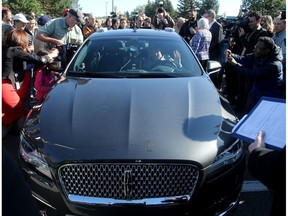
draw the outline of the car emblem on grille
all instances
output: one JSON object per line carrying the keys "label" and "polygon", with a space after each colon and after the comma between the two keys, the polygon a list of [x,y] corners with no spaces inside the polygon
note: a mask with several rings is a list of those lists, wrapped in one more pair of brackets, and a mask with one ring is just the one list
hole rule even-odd
{"label": "car emblem on grille", "polygon": [[123,185],[124,195],[126,198],[130,198],[132,194],[132,188],[133,184],[132,175],[132,170],[125,170],[123,176]]}

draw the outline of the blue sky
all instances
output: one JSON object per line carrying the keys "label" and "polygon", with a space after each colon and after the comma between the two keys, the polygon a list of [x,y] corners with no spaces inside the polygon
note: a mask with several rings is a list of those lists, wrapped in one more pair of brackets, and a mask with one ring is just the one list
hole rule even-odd
{"label": "blue sky", "polygon": [[[94,13],[96,17],[100,16],[104,16],[109,15],[112,10],[112,2],[113,0],[101,0],[97,1],[93,0],[79,0],[79,5],[83,8],[83,12],[90,13]],[[219,0],[220,7],[219,14],[219,15],[223,15],[225,11],[227,16],[237,16],[241,3],[242,5],[242,0]],[[138,6],[147,4],[147,0],[114,0],[114,7],[115,6],[117,6],[117,11],[119,11],[123,12],[127,11],[131,12],[132,11]],[[176,10],[177,6],[178,0],[171,0],[173,6]],[[150,0],[153,2],[156,0]]]}

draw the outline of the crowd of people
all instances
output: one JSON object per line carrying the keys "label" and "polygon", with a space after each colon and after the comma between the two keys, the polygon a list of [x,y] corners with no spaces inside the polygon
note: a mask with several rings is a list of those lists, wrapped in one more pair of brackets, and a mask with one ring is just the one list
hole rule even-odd
{"label": "crowd of people", "polygon": [[[247,26],[239,26],[233,34],[227,28],[227,23],[225,19],[216,19],[216,14],[214,10],[208,10],[203,14],[199,14],[197,8],[191,10],[187,18],[178,17],[173,19],[163,7],[157,8],[153,17],[148,17],[144,13],[134,14],[133,19],[128,19],[121,15],[112,14],[104,21],[98,22],[94,14],[84,14],[78,9],[64,9],[63,16],[53,19],[48,15],[40,15],[37,19],[33,12],[26,15],[20,13],[13,16],[9,8],[2,8],[2,29],[3,59],[2,78],[3,106],[2,115],[4,126],[9,125],[25,113],[25,106],[36,76],[37,84],[32,89],[36,89],[36,94],[41,91],[41,96],[35,96],[39,101],[47,90],[43,91],[37,89],[49,89],[55,76],[50,76],[47,69],[47,64],[59,56],[65,54],[65,58],[61,58],[61,65],[63,69],[83,41],[101,28],[113,30],[132,28],[155,29],[162,30],[168,27],[173,28],[191,47],[202,66],[206,70],[207,60],[214,60],[222,63],[222,69],[218,75],[215,85],[225,95],[239,117],[246,115],[262,96],[280,97],[284,98],[286,89],[286,15],[284,11],[275,16],[267,15],[262,16],[259,12],[248,11],[245,15],[248,20]],[[13,46],[25,53],[13,52],[13,57],[10,50]],[[11,94],[11,89],[15,89],[13,97],[7,96]],[[22,64],[16,63],[15,59],[20,59]],[[45,80],[36,75],[46,76]],[[43,80],[43,88],[38,80]],[[19,111],[20,106],[24,106],[23,111]],[[238,17],[244,16],[241,10]],[[12,119],[6,122],[5,118]],[[15,101],[10,101],[12,97]]]}
{"label": "crowd of people", "polygon": [[[130,20],[121,15],[114,14],[100,23],[93,14],[83,14],[79,9],[64,9],[62,17],[53,19],[47,14],[36,17],[33,12],[26,15],[20,13],[13,15],[9,8],[2,7],[2,138],[11,130],[20,131],[23,125],[25,117],[28,112],[31,98],[41,101],[57,79],[57,69],[50,69],[49,64],[55,61],[61,55],[65,55],[65,58],[60,58],[61,67],[64,68],[83,41],[101,28],[112,30],[136,28],[163,30],[167,27],[173,28],[190,46],[204,69],[206,69],[208,60],[219,61],[222,65],[222,69],[219,73],[215,84],[216,88],[226,96],[239,118],[248,113],[260,99],[263,96],[282,98],[286,98],[286,15],[285,10],[276,16],[266,15],[262,16],[259,12],[252,11],[244,14],[248,21],[245,26],[238,26],[233,34],[227,28],[227,23],[225,19],[216,19],[216,14],[214,10],[208,10],[203,14],[199,14],[197,8],[191,10],[187,18],[180,17],[172,18],[163,7],[156,9],[154,17],[148,17],[143,13],[137,14]],[[254,158],[256,146],[263,146],[263,135],[261,133],[249,150],[252,155],[250,161]],[[252,166],[256,162],[250,163],[249,168],[253,174],[256,170]],[[277,189],[277,184],[270,187]],[[244,16],[240,12],[238,17]]]}

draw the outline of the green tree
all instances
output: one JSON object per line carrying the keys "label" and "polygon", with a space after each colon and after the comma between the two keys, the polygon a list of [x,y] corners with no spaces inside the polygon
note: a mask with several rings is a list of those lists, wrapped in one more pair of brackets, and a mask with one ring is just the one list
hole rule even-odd
{"label": "green tree", "polygon": [[[247,0],[243,3],[250,4],[252,5],[248,8],[252,11],[259,11],[263,14],[261,15],[270,15],[273,17],[275,16],[276,12],[280,10],[281,11],[286,10],[286,1],[284,0]],[[243,4],[243,8],[244,7],[248,5]]]}
{"label": "green tree", "polygon": [[70,8],[73,1],[61,0],[40,0],[44,2],[43,7],[43,11],[46,11],[46,13],[53,17],[59,17],[63,16],[63,13],[64,9],[69,8]]}
{"label": "green tree", "polygon": [[[155,16],[156,10],[159,6],[159,2],[161,2],[161,0],[157,0],[153,2],[152,2],[149,0],[146,6],[145,7],[145,14],[151,18],[151,19]],[[172,18],[176,18],[177,14],[173,7],[173,6],[170,0],[162,0],[163,4],[163,8],[169,13]]]}
{"label": "green tree", "polygon": [[145,12],[146,16],[149,16],[152,20],[152,18],[155,14],[155,3],[153,3],[149,0],[148,1],[148,2],[146,6],[145,7]]}
{"label": "green tree", "polygon": [[179,17],[183,17],[188,18],[189,16],[189,12],[194,8],[200,8],[200,3],[196,0],[178,0],[177,9],[178,15]]}
{"label": "green tree", "polygon": [[204,11],[210,10],[208,9],[213,9],[216,13],[217,14],[218,14],[219,8],[219,1],[217,0],[203,0],[200,8],[199,14],[202,15],[206,12]]}
{"label": "green tree", "polygon": [[41,14],[48,14],[52,17],[61,17],[65,8],[70,8],[73,1],[61,0],[20,0],[22,1],[16,0],[3,0],[2,5],[8,6],[11,10],[13,14],[15,14],[21,12],[25,14],[27,14],[32,11],[36,14],[36,16],[40,15]]}
{"label": "green tree", "polygon": [[3,1],[2,5],[9,6],[13,14],[22,13],[27,14],[32,11],[35,13],[41,11],[41,6],[39,0],[23,0],[19,1],[13,0],[15,1]]}

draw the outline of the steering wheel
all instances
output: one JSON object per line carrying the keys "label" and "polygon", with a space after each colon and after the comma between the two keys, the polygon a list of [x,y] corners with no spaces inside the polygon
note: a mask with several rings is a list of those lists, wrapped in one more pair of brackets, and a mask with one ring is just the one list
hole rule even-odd
{"label": "steering wheel", "polygon": [[156,63],[158,64],[152,68],[151,71],[158,71],[169,72],[173,72],[178,68],[176,64],[170,60],[168,59],[166,60],[160,60]]}

